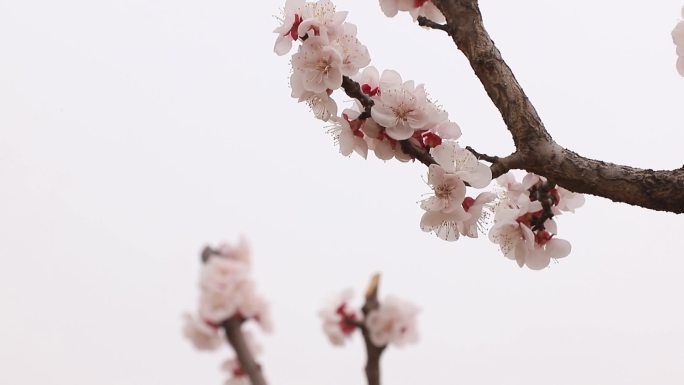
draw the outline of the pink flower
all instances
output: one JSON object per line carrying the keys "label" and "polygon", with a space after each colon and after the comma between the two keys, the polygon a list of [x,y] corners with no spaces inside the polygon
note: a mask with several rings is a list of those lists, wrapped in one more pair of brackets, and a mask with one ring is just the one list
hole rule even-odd
{"label": "pink flower", "polygon": [[293,90],[295,89],[294,84],[299,83],[304,91],[309,91],[318,94],[325,92],[327,90],[335,90],[341,86],[343,76],[342,72],[343,58],[341,54],[335,46],[331,45],[326,37],[319,36],[315,36],[307,39],[300,48],[299,52],[292,56],[292,63],[294,72],[291,78],[291,82]]}
{"label": "pink flower", "polygon": [[456,212],[457,216],[463,219],[467,216],[461,204],[465,196],[466,187],[461,178],[454,174],[447,173],[444,168],[439,165],[434,164],[429,166],[428,177],[428,183],[433,189],[435,195],[421,201],[421,209],[431,212],[440,212],[449,213]]}
{"label": "pink flower", "polygon": [[[352,110],[345,110],[342,115],[342,118],[332,117],[331,119],[335,124],[331,127],[329,131],[334,137],[336,142],[339,146],[340,153],[345,156],[349,156],[352,152],[356,152],[365,159],[367,158],[368,150],[368,143],[364,140],[364,136],[360,129],[360,125],[362,122],[349,117],[359,114]],[[354,128],[352,128],[352,124],[354,124]]]}
{"label": "pink flower", "polygon": [[303,77],[298,73],[293,73],[290,79],[290,83],[292,91],[291,96],[298,99],[299,102],[306,102],[316,118],[324,121],[328,121],[333,116],[337,115],[338,108],[335,100],[330,97],[332,90],[327,90],[323,92],[319,93],[308,91],[304,88]]}
{"label": "pink flower", "polygon": [[378,70],[372,66],[368,66],[351,78],[360,85],[362,91],[368,95],[372,97],[378,96],[379,88],[380,76]]}
{"label": "pink flower", "polygon": [[420,226],[422,230],[426,232],[433,231],[441,239],[448,241],[454,241],[458,240],[460,235],[476,238],[478,237],[478,230],[483,228],[481,222],[483,215],[483,209],[485,205],[491,202],[496,198],[495,194],[487,192],[483,192],[475,199],[466,196],[459,204],[464,209],[463,213],[456,214],[455,212],[428,211],[422,215]]}
{"label": "pink flower", "polygon": [[223,336],[218,328],[210,325],[203,321],[195,318],[189,314],[184,314],[184,320],[183,333],[185,337],[189,339],[198,350],[216,350],[223,344]]}
{"label": "pink flower", "polygon": [[482,230],[483,226],[481,221],[483,217],[483,211],[484,207],[496,199],[496,194],[489,192],[483,192],[478,195],[477,198],[466,197],[462,204],[469,216],[465,221],[458,222],[457,226],[460,233],[465,236],[472,238],[478,238],[478,230]]}
{"label": "pink flower", "polygon": [[237,311],[243,318],[255,320],[264,332],[269,333],[273,330],[273,325],[271,317],[270,306],[266,300],[256,294],[255,289],[244,291],[242,299],[239,304]]}
{"label": "pink flower", "polygon": [[398,346],[402,346],[408,343],[416,343],[418,338],[416,318],[419,310],[416,306],[409,302],[393,296],[387,296],[378,309],[370,311],[366,319],[365,324],[370,334],[370,339],[375,346],[380,347],[390,344]]}
{"label": "pink flower", "polygon": [[217,325],[222,323],[227,319],[237,314],[243,317],[263,321],[262,326],[267,330],[269,326],[268,309],[265,301],[256,294],[254,282],[249,278],[250,258],[249,248],[245,240],[241,239],[236,247],[226,244],[221,245],[218,255],[210,257],[203,265],[200,275],[200,286],[199,313],[202,319]]}
{"label": "pink flower", "polygon": [[516,261],[520,267],[525,266],[534,270],[542,269],[549,265],[551,258],[561,258],[570,254],[571,246],[568,241],[554,237],[557,232],[557,225],[551,218],[544,223],[545,230],[539,230],[535,233],[530,227],[529,218],[539,213],[542,208],[539,202],[531,202],[527,196],[520,195],[517,201],[507,201],[499,205],[495,211],[494,224],[489,233],[490,240],[498,245],[505,257]]}
{"label": "pink flower", "polygon": [[367,48],[356,38],[356,26],[350,23],[345,23],[343,26],[343,32],[334,41],[334,43],[342,57],[342,74],[348,76],[353,76],[357,74],[361,68],[368,66],[370,63],[370,57]]}
{"label": "pink flower", "polygon": [[382,10],[385,15],[389,17],[393,17],[397,15],[398,11],[408,11],[416,8],[416,0],[380,0],[379,3]]}
{"label": "pink flower", "polygon": [[219,246],[218,250],[220,255],[230,260],[243,262],[244,264],[248,266],[251,264],[250,250],[248,243],[244,237],[240,237],[237,246],[233,246],[227,243],[223,243]]}
{"label": "pink flower", "polygon": [[303,0],[287,0],[283,11],[283,15],[280,19],[282,23],[281,26],[277,27],[273,32],[278,34],[273,51],[278,55],[282,56],[289,52],[292,46],[293,41],[297,40],[299,37],[297,30],[302,20],[301,13],[306,1]]}
{"label": "pink flower", "polygon": [[329,0],[320,0],[316,2],[306,3],[302,11],[302,21],[299,25],[297,30],[299,36],[325,36],[329,38],[335,38],[343,31],[343,24],[348,12],[337,12],[334,4]]}
{"label": "pink flower", "polygon": [[460,147],[456,141],[443,141],[442,144],[430,150],[431,155],[434,157],[435,161],[443,167],[446,172],[456,175],[471,186],[475,188],[484,188],[491,182],[492,176],[490,168],[484,164],[479,162],[477,158],[469,151]]}
{"label": "pink flower", "polygon": [[584,195],[579,193],[575,193],[568,190],[559,186],[556,189],[558,193],[559,200],[558,204],[553,208],[557,208],[559,212],[555,214],[558,214],[562,211],[565,211],[574,213],[576,209],[584,205],[585,201]]}
{"label": "pink flower", "polygon": [[227,360],[222,364],[221,368],[224,372],[228,373],[231,377],[224,382],[224,385],[252,385],[247,374],[240,364],[237,358]]}
{"label": "pink flower", "polygon": [[446,19],[439,9],[430,1],[420,0],[416,0],[415,3],[417,5],[423,3],[418,7],[410,10],[409,12],[413,18],[414,22],[419,16],[423,16],[428,19],[437,23],[442,23],[446,22]]}
{"label": "pink flower", "polygon": [[380,125],[386,128],[387,135],[393,139],[398,140],[402,140],[410,138],[416,129],[419,129],[429,123],[429,115],[426,109],[426,105],[427,101],[425,91],[422,85],[414,86],[413,81],[408,81],[396,87],[391,83],[383,83],[381,78],[380,91],[380,95],[371,111],[372,118]]}
{"label": "pink flower", "polygon": [[319,316],[323,322],[323,331],[333,345],[338,346],[343,345],[356,329],[356,325],[347,321],[361,321],[361,313],[355,309],[349,307],[349,302],[353,296],[352,289],[346,289],[337,295],[331,298],[319,312]]}
{"label": "pink flower", "polygon": [[498,185],[504,189],[504,194],[506,198],[512,201],[517,201],[520,195],[524,195],[529,197],[529,189],[539,181],[539,177],[534,174],[530,173],[525,176],[522,183],[518,182],[517,181],[513,173],[509,171],[496,179]]}

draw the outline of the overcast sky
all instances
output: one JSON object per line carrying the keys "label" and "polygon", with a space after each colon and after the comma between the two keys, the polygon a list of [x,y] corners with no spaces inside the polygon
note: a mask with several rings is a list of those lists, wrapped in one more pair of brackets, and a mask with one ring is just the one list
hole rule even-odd
{"label": "overcast sky", "polygon": [[[204,244],[247,236],[252,242],[258,288],[272,303],[276,333],[259,338],[265,348],[261,360],[272,385],[363,385],[363,345],[359,336],[342,349],[329,346],[315,312],[328,294],[350,286],[360,295],[373,271],[383,272],[381,291],[409,299],[420,305],[420,344],[387,351],[382,361],[385,385],[441,384],[500,385],[682,384],[684,377],[684,341],[682,217],[589,197],[584,208],[558,219],[560,237],[572,241],[573,254],[540,272],[519,268],[486,239],[445,242],[419,230],[421,211],[416,203],[428,189],[423,165],[339,156],[325,126],[288,95],[289,59],[272,54],[275,20],[283,1],[181,0],[0,0],[0,359],[0,384],[138,385],[222,384],[219,362],[231,356],[229,349],[209,354],[196,352],[181,335],[181,313],[196,309],[198,254]],[[677,76],[670,32],[680,17],[681,0],[642,1],[596,1],[482,0],[485,24],[553,136],[562,145],[593,158],[654,169],[682,167],[684,78]],[[504,125],[464,58],[442,32],[419,29],[406,14],[386,19],[375,1],[337,0],[338,9],[350,11],[348,21],[355,23],[376,67],[396,69],[406,78],[422,82],[464,131],[461,143],[490,154],[507,155],[514,147]]]}

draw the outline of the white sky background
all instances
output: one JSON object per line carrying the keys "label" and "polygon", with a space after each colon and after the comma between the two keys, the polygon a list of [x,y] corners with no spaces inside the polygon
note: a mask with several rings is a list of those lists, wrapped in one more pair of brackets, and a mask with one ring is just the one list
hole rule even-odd
{"label": "white sky background", "polygon": [[[284,1],[180,0],[77,1],[0,0],[0,356],[0,383],[92,385],[221,384],[220,362],[231,355],[230,350],[207,354],[197,352],[181,337],[181,313],[195,308],[199,252],[203,245],[248,236],[253,246],[256,278],[261,292],[272,301],[276,332],[261,339],[265,352],[260,358],[273,385],[363,384],[364,350],[359,336],[342,350],[328,345],[315,312],[329,293],[352,286],[360,296],[372,272],[383,271],[382,293],[394,293],[421,305],[419,345],[389,349],[382,359],[385,385],[440,383],[478,385],[681,384],[684,379],[683,218],[589,197],[584,208],[558,219],[560,236],[573,242],[573,254],[539,273],[519,268],[486,239],[445,242],[419,230],[421,194],[428,192],[423,165],[340,157],[322,123],[288,95],[289,58],[273,55],[275,18]],[[485,24],[557,142],[584,155],[640,167],[672,169],[682,165],[684,79],[677,75],[670,32],[680,16],[682,0],[574,2],[490,0],[482,3]],[[391,68],[425,85],[463,129],[462,143],[491,154],[505,155],[513,149],[509,134],[466,61],[444,33],[419,29],[406,14],[389,20],[374,1],[337,0],[338,8],[347,10],[378,69]]]}

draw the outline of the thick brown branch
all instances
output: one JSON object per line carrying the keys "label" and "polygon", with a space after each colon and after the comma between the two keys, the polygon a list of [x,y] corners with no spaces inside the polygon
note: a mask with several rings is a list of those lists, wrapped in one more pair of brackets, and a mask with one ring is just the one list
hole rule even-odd
{"label": "thick brown branch", "polygon": [[241,326],[244,320],[239,316],[236,315],[228,319],[222,324],[228,341],[233,348],[235,352],[241,367],[247,374],[252,385],[267,385],[262,373],[260,365],[255,360],[247,345]]}
{"label": "thick brown branch", "polygon": [[463,52],[488,95],[499,111],[513,138],[517,150],[515,160],[506,166],[499,163],[492,164],[492,172],[496,175],[508,168],[520,168],[542,175],[572,191],[591,194],[650,209],[680,213],[684,213],[684,169],[658,171],[628,167],[586,158],[556,144],[545,128],[536,111],[484,27],[477,0],[432,0],[446,17],[448,31],[459,50]]}
{"label": "thick brown branch", "polygon": [[680,168],[670,171],[643,169],[629,167],[586,158],[553,144],[558,150],[558,154],[532,162],[526,162],[522,167],[529,171],[545,176],[559,185],[571,191],[591,194],[608,198],[614,201],[627,203],[655,210],[679,213],[684,213],[684,169]]}
{"label": "thick brown branch", "polygon": [[525,94],[515,77],[486,31],[484,27],[477,0],[434,0],[433,2],[446,16],[449,32],[457,46],[465,55],[489,96],[499,110],[508,128],[512,135],[518,151],[526,146],[533,146],[537,141],[551,139],[535,109]]}

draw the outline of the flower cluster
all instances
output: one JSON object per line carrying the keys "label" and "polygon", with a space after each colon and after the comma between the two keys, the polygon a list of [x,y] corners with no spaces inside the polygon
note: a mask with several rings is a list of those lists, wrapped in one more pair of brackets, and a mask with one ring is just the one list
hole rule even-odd
{"label": "flower cluster", "polygon": [[[347,12],[338,12],[330,0],[307,2],[300,0],[287,0],[281,20],[282,24],[273,31],[278,34],[274,49],[276,54],[283,55],[289,52],[294,41],[302,42],[298,50],[292,57],[292,74],[290,78],[292,97],[308,103],[317,119],[333,123],[329,131],[334,137],[342,154],[346,156],[354,152],[366,158],[369,150],[382,160],[397,159],[405,162],[414,158],[402,149],[400,141],[410,141],[417,149],[425,150],[439,145],[443,139],[457,139],[460,135],[460,127],[448,119],[448,113],[442,110],[428,98],[423,85],[410,80],[404,80],[395,70],[386,70],[381,73],[374,67],[370,66],[370,58],[367,48],[358,40],[356,27],[346,21]],[[332,97],[333,92],[343,86],[347,85],[359,87],[357,101],[338,116],[338,105]],[[433,7],[430,2],[422,2],[418,8],[424,11]]]}
{"label": "flower cluster", "polygon": [[326,335],[332,344],[336,346],[342,346],[348,338],[352,335],[356,328],[356,322],[360,322],[362,318],[361,312],[355,309],[350,307],[349,302],[353,297],[353,293],[351,289],[347,289],[330,298],[319,312],[319,316],[323,322],[323,330]]}
{"label": "flower cluster", "polygon": [[[224,330],[228,320],[237,318],[240,322],[253,319],[266,333],[272,330],[268,305],[265,300],[256,293],[255,285],[250,276],[251,261],[249,248],[245,240],[241,239],[238,245],[234,247],[225,243],[215,250],[208,249],[203,256],[204,262],[201,270],[199,284],[200,290],[199,307],[197,315],[186,314],[183,333],[198,350],[215,350],[223,346],[226,340]],[[244,373],[235,359],[224,367],[232,367],[230,371],[236,381],[244,377]],[[248,344],[253,352],[257,352],[256,344],[248,338]]]}
{"label": "flower cluster", "polygon": [[462,235],[474,238],[478,237],[478,226],[483,215],[483,207],[495,199],[495,194],[487,192],[480,193],[476,198],[466,197],[466,183],[475,188],[484,188],[490,183],[492,176],[490,168],[483,164],[469,151],[460,147],[456,141],[445,141],[431,150],[431,154],[437,163],[429,166],[428,177],[428,183],[433,190],[434,194],[421,202],[421,208],[426,211],[421,219],[420,226],[423,231],[433,231],[439,238],[449,241],[455,241]]}
{"label": "flower cluster", "polygon": [[[292,69],[290,80],[293,97],[308,103],[317,118],[331,123],[329,131],[334,137],[341,154],[348,156],[355,152],[365,159],[371,151],[378,158],[384,160],[396,159],[403,162],[418,159],[429,167],[427,181],[433,193],[419,204],[425,212],[419,223],[424,232],[434,232],[441,240],[454,241],[463,236],[473,238],[487,231],[485,224],[496,207],[495,226],[489,232],[490,238],[502,248],[504,254],[532,268],[546,267],[551,259],[566,256],[570,249],[569,242],[553,238],[556,233],[552,216],[558,212],[572,210],[573,203],[565,199],[554,199],[546,215],[539,199],[532,197],[534,185],[546,183],[539,177],[525,189],[525,194],[508,191],[507,198],[497,200],[496,193],[467,194],[467,188],[483,189],[491,183],[492,175],[491,168],[480,162],[474,151],[460,146],[456,141],[461,135],[460,127],[449,119],[449,115],[427,96],[424,85],[403,78],[396,70],[381,71],[370,65],[368,50],[358,39],[356,27],[346,21],[347,13],[337,11],[330,0],[307,2],[303,0],[287,0],[281,24],[274,32],[278,34],[274,50],[279,56],[288,53],[295,41],[302,43],[291,59]],[[407,11],[415,18],[424,16],[436,22],[444,22],[444,17],[430,0],[380,0],[380,6],[386,15],[392,17],[400,11]],[[328,311],[330,338],[340,344],[351,331],[343,330],[343,334],[333,326],[340,323],[344,326],[345,308]],[[334,91],[341,88],[355,101],[338,115],[338,104],[332,97]],[[684,40],[684,23],[673,34],[675,42]],[[552,193],[559,198],[565,190],[553,187]]]}
{"label": "flower cluster", "polygon": [[415,21],[419,16],[423,16],[437,23],[442,23],[446,21],[444,16],[430,0],[379,0],[380,6],[384,14],[389,17],[393,17],[397,15],[398,11],[408,11]]}
{"label": "flower cluster", "polygon": [[403,346],[410,343],[416,343],[418,339],[416,318],[419,311],[415,305],[402,299],[392,296],[388,296],[381,303],[378,309],[370,311],[366,318],[365,324],[369,332],[370,338],[373,344],[379,347],[391,344],[398,346]]}
{"label": "flower cluster", "polygon": [[340,346],[349,338],[357,328],[366,330],[371,343],[377,347],[383,347],[389,344],[397,346],[402,346],[408,343],[414,343],[418,341],[417,326],[418,307],[409,302],[393,296],[389,296],[374,309],[369,311],[365,318],[361,311],[350,306],[349,302],[352,298],[352,291],[348,289],[331,298],[319,313],[323,323],[323,331],[333,345]]}
{"label": "flower cluster", "polygon": [[558,232],[553,216],[562,214],[562,212],[572,212],[584,204],[584,195],[571,192],[563,188],[550,183],[544,178],[530,172],[523,178],[522,183],[517,182],[512,174],[508,172],[497,179],[498,184],[504,189],[495,209],[494,224],[489,233],[490,240],[499,245],[502,252],[507,258],[515,260],[521,267],[525,265],[531,269],[542,269],[549,265],[551,258],[561,258],[567,256],[572,248],[569,242],[555,237]]}
{"label": "flower cluster", "polygon": [[[680,75],[684,77],[684,19],[677,24],[672,32],[673,41],[676,46],[676,52],[678,57],[677,64],[677,69]],[[684,6],[682,9],[682,18],[684,18]]]}

